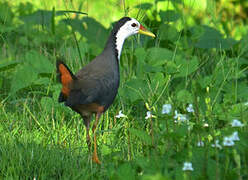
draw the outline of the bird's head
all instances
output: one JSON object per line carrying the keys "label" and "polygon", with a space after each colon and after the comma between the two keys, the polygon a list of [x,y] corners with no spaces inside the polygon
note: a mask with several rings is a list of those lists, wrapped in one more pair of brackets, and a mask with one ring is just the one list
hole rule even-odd
{"label": "bird's head", "polygon": [[115,24],[111,33],[111,35],[108,42],[107,43],[106,47],[110,47],[111,50],[113,41],[115,45],[115,49],[117,50],[117,56],[119,60],[120,58],[123,44],[125,40],[125,39],[132,35],[139,34],[137,33],[142,34],[153,37],[154,39],[155,35],[153,33],[145,29],[136,19],[128,17],[123,17],[117,22]]}
{"label": "bird's head", "polygon": [[114,28],[114,29],[118,29],[117,34],[117,36],[123,36],[124,38],[125,39],[130,36],[136,34],[142,34],[153,37],[154,39],[155,35],[154,34],[143,27],[136,19],[127,17],[123,17],[117,22]]}

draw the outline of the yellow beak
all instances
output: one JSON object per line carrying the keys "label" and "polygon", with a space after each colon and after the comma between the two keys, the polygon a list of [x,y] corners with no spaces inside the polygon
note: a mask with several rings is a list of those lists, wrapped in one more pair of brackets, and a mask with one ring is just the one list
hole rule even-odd
{"label": "yellow beak", "polygon": [[146,29],[141,25],[140,24],[140,28],[138,32],[140,34],[142,34],[153,37],[154,39],[156,37],[155,34],[154,34]]}

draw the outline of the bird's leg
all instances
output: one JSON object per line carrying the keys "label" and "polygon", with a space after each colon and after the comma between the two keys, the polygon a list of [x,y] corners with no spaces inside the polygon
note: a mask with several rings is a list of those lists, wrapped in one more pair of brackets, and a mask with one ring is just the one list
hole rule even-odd
{"label": "bird's leg", "polygon": [[90,162],[91,156],[91,139],[89,133],[90,126],[90,122],[92,118],[92,115],[87,114],[83,113],[85,114],[81,114],[82,118],[83,118],[84,124],[86,128],[86,140],[88,148],[89,155],[88,159]]}
{"label": "bird's leg", "polygon": [[85,124],[86,126],[86,140],[88,148],[89,155],[88,160],[88,162],[90,162],[91,156],[91,139],[89,133],[89,124],[91,123]]}
{"label": "bird's leg", "polygon": [[102,164],[101,163],[98,157],[97,150],[97,140],[95,131],[97,127],[99,119],[100,119],[101,113],[97,113],[96,115],[96,119],[93,126],[92,131],[94,135],[94,148],[93,157],[93,161],[98,164]]}
{"label": "bird's leg", "polygon": [[86,128],[86,140],[88,147],[89,153],[91,149],[91,139],[89,133],[89,125],[87,125]]}
{"label": "bird's leg", "polygon": [[89,153],[91,149],[91,139],[89,133],[90,123],[91,117],[85,116],[83,116],[84,123],[86,128],[86,140],[88,147]]}

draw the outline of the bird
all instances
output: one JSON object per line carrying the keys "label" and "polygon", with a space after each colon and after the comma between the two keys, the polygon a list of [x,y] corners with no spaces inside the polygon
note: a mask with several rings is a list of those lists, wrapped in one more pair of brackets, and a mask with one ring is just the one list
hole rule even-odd
{"label": "bird", "polygon": [[115,23],[103,50],[101,54],[96,57],[91,62],[86,65],[75,74],[70,70],[63,60],[57,59],[56,64],[57,72],[57,76],[62,86],[58,99],[59,103],[64,102],[64,105],[70,107],[74,111],[80,114],[86,128],[86,141],[90,152],[91,148],[91,140],[89,132],[92,118],[95,114],[95,121],[92,127],[92,133],[94,137],[94,148],[92,157],[93,163],[102,164],[98,157],[97,148],[97,137],[95,131],[101,116],[109,107],[113,103],[118,91],[120,80],[119,63],[122,49],[125,39],[132,35],[138,34],[143,34],[155,38],[155,35],[142,26],[136,19],[129,17],[124,17]]}

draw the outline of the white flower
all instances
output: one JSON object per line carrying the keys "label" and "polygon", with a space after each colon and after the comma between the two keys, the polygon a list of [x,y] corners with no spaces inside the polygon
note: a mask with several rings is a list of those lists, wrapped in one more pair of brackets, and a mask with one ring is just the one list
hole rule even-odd
{"label": "white flower", "polygon": [[234,146],[235,143],[234,142],[232,138],[230,137],[224,137],[223,144],[225,146]]}
{"label": "white flower", "polygon": [[175,122],[184,122],[188,120],[186,115],[184,114],[177,113],[177,110],[175,110],[175,117],[174,115]]}
{"label": "white flower", "polygon": [[208,123],[204,123],[203,126],[204,127],[209,127],[209,124]]}
{"label": "white flower", "polygon": [[232,127],[243,127],[245,125],[239,121],[240,120],[234,119],[233,118],[232,124],[231,122]]}
{"label": "white flower", "polygon": [[192,112],[193,114],[194,111],[192,103],[191,105],[190,103],[186,109],[188,112]]}
{"label": "white flower", "polygon": [[124,114],[123,114],[121,110],[120,110],[118,115],[114,116],[117,118],[121,118],[128,117]]}
{"label": "white flower", "polygon": [[216,140],[214,144],[210,145],[213,147],[217,147],[216,148],[222,149],[222,147],[219,143],[219,140]]}
{"label": "white flower", "polygon": [[233,139],[231,140],[234,141],[239,141],[240,140],[238,134],[238,132],[237,131],[233,132],[233,133],[229,138]]}
{"label": "white flower", "polygon": [[147,119],[155,117],[154,115],[151,115],[153,114],[149,111],[147,111],[145,119]]}
{"label": "white flower", "polygon": [[194,170],[192,166],[192,163],[190,162],[184,162],[184,165],[182,169],[184,171],[193,171]]}
{"label": "white flower", "polygon": [[169,114],[171,112],[172,106],[171,104],[164,104],[162,108],[162,114]]}
{"label": "white flower", "polygon": [[204,147],[204,142],[203,141],[199,141],[197,144],[198,147]]}
{"label": "white flower", "polygon": [[204,125],[203,123],[203,127],[209,127],[209,124],[205,122],[207,120],[203,119]]}

